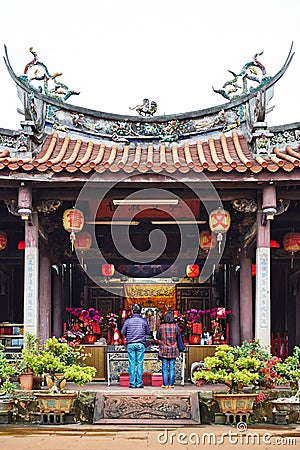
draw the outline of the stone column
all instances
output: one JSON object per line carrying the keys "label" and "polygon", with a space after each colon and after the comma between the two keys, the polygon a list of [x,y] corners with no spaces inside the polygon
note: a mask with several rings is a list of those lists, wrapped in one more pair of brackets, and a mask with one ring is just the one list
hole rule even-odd
{"label": "stone column", "polygon": [[33,212],[30,220],[25,220],[25,239],[26,245],[24,255],[25,260],[24,263],[24,333],[38,334],[39,326],[39,303],[38,299],[39,271],[39,260],[38,237],[38,214]]}
{"label": "stone column", "polygon": [[[271,345],[271,317],[270,280],[270,220],[272,219],[272,215],[265,215],[261,209],[257,214],[257,239],[256,262],[256,289],[255,312],[255,338],[260,340],[261,345]],[[268,208],[276,206],[276,193],[275,186],[269,185],[263,188],[263,200],[262,204]]]}
{"label": "stone column", "polygon": [[40,257],[39,294],[39,333],[41,338],[43,342],[51,336],[51,263],[49,255],[47,251],[46,244],[41,247]]}
{"label": "stone column", "polygon": [[239,278],[238,273],[236,270],[236,266],[230,264],[229,269],[229,308],[232,312],[230,319],[230,344],[235,346],[240,344],[240,322],[239,318],[240,314],[239,297],[239,283],[238,285]]}
{"label": "stone column", "polygon": [[253,339],[253,316],[252,307],[253,309],[252,300],[252,259],[248,257],[245,253],[241,253],[240,258],[240,333],[241,341]]}

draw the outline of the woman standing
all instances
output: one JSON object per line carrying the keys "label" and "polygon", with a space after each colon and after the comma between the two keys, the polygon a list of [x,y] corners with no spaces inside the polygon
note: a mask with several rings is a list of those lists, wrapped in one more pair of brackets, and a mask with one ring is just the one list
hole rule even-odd
{"label": "woman standing", "polygon": [[162,361],[162,369],[163,383],[162,388],[173,388],[175,380],[175,365],[176,359],[179,355],[179,351],[177,343],[177,333],[181,333],[179,329],[175,322],[174,316],[172,311],[167,311],[163,317],[163,321],[160,326],[158,331],[159,349],[158,353],[159,357]]}

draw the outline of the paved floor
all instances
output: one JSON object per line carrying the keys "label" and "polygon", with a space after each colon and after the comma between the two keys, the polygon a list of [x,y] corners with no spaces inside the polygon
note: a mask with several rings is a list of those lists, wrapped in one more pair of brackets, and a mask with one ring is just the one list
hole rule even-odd
{"label": "paved floor", "polygon": [[250,426],[245,430],[236,427],[223,425],[217,426],[198,425],[194,427],[144,427],[128,426],[124,427],[88,425],[71,425],[49,426],[45,425],[33,426],[0,425],[0,448],[4,450],[124,450],[189,449],[200,448],[204,450],[220,448],[224,450],[240,449],[243,445],[255,450],[264,450],[270,448],[275,450],[284,448],[300,450],[300,425],[279,427],[275,426],[262,427],[257,425]]}
{"label": "paved floor", "polygon": [[[264,426],[258,425],[250,425],[246,430],[238,429],[234,426],[218,425],[173,426],[97,425],[84,425],[80,424],[64,425],[38,425],[28,424],[20,425],[11,424],[7,425],[0,425],[0,450],[130,450],[185,449],[190,450],[198,448],[205,450],[219,448],[223,450],[239,450],[243,446],[256,450],[265,450],[269,448],[273,450],[284,448],[300,450],[300,424],[283,426],[273,425]],[[83,391],[113,390],[106,383],[94,382],[84,385]],[[175,386],[180,390],[199,390],[199,387],[188,382],[185,386]],[[214,385],[213,391],[226,390],[225,385]],[[211,391],[212,385],[203,385],[200,390]],[[68,383],[66,388],[78,390],[78,386]],[[125,389],[113,384],[113,389],[120,392]],[[148,391],[160,389],[156,387],[146,387]]]}

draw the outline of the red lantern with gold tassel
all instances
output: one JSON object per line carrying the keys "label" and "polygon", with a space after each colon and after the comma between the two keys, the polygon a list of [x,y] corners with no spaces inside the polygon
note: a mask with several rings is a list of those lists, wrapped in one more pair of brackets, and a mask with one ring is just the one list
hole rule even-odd
{"label": "red lantern with gold tassel", "polygon": [[63,218],[63,225],[64,229],[70,233],[70,238],[72,246],[72,251],[73,251],[76,238],[76,233],[79,233],[82,229],[84,225],[84,216],[82,212],[79,210],[74,208],[72,209],[68,209],[64,211]]}
{"label": "red lantern with gold tassel", "polygon": [[212,211],[211,212],[209,216],[209,225],[210,229],[212,232],[217,234],[217,240],[219,243],[219,254],[221,251],[221,245],[223,237],[223,233],[224,234],[229,230],[230,224],[231,221],[229,212],[223,209],[219,208]]}
{"label": "red lantern with gold tassel", "polygon": [[283,244],[284,250],[290,253],[291,253],[291,268],[293,268],[293,266],[294,254],[300,250],[300,233],[298,232],[290,232],[285,234],[283,240]]}
{"label": "red lantern with gold tassel", "polygon": [[5,250],[5,249],[7,245],[7,236],[5,232],[1,231],[0,232],[0,251]]}

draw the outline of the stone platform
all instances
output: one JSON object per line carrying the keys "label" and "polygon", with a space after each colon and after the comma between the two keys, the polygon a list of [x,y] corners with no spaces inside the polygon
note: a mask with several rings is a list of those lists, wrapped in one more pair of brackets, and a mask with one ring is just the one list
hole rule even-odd
{"label": "stone platform", "polygon": [[95,424],[152,424],[193,425],[201,423],[200,414],[198,392],[194,390],[176,388],[172,389],[165,389],[149,387],[145,387],[142,389],[122,389],[98,392],[96,394],[93,422]]}

